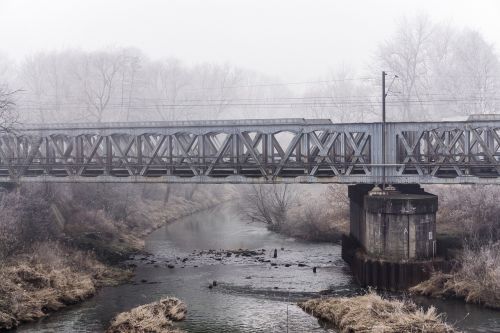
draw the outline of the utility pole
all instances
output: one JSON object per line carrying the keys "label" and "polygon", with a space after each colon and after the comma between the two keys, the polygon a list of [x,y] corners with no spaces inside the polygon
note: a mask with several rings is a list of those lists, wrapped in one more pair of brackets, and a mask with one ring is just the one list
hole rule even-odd
{"label": "utility pole", "polygon": [[383,163],[382,170],[382,180],[383,182],[382,187],[382,191],[385,191],[386,187],[386,97],[387,95],[385,87],[385,81],[387,74],[385,71],[382,71],[382,165]]}

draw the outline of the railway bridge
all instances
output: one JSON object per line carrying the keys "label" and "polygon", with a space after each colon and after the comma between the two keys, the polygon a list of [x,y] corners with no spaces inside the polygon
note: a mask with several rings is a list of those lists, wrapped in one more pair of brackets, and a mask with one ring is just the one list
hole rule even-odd
{"label": "railway bridge", "polygon": [[12,133],[0,135],[0,183],[40,182],[206,183],[336,183],[349,184],[350,212],[350,235],[343,239],[343,258],[349,263],[356,278],[361,284],[390,289],[404,289],[428,277],[432,270],[443,263],[436,251],[436,217],[438,198],[420,188],[420,184],[500,184],[500,120],[493,118],[448,122],[337,123],[323,119],[284,119],[111,123],[24,125]]}
{"label": "railway bridge", "polygon": [[0,135],[0,181],[7,182],[137,182],[234,183],[314,183],[381,184],[384,179],[391,184],[460,184],[488,184],[500,182],[500,121],[425,122],[409,123],[360,123],[336,124],[324,119],[267,119],[261,120],[188,121],[162,122],[23,125],[15,133]]}

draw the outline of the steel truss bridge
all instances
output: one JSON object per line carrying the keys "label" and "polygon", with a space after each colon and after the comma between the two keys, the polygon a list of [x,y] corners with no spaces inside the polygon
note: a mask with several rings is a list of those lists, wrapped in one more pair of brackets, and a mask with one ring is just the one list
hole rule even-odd
{"label": "steel truss bridge", "polygon": [[[268,119],[262,120],[189,121],[163,122],[64,124],[36,125],[24,125],[13,134],[0,135],[0,182],[125,182],[198,183],[382,183],[384,168],[387,183],[500,183],[500,120],[482,121],[396,123],[359,123],[337,124],[325,119]],[[382,144],[385,131],[386,157],[383,165]]]}

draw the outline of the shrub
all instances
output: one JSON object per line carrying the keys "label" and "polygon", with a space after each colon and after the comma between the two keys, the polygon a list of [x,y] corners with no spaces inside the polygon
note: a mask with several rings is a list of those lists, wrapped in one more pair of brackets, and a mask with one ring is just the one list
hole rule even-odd
{"label": "shrub", "polygon": [[59,237],[61,233],[61,226],[57,224],[53,217],[50,196],[47,196],[44,192],[37,189],[27,188],[21,189],[23,190],[2,193],[0,200],[0,258],[4,258],[21,250],[25,247],[36,242],[51,240]]}
{"label": "shrub", "polygon": [[486,186],[482,185],[458,185],[453,187],[445,186],[439,186],[429,187],[429,190],[439,196],[438,229],[449,234],[455,234],[466,239],[470,244],[474,243],[480,245],[486,244],[492,241],[500,240],[500,206],[497,201],[500,196],[500,187],[493,185]]}
{"label": "shrub", "polygon": [[411,292],[417,294],[435,297],[446,297],[451,296],[465,299],[466,302],[472,303],[483,304],[489,307],[500,308],[500,242],[484,245],[478,248],[466,246],[462,254],[459,258],[459,266],[450,274],[436,273],[429,279],[412,288]]}

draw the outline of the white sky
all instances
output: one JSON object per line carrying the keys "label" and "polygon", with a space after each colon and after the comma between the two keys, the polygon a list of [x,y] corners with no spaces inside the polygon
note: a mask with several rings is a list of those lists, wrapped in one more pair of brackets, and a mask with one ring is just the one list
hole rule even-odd
{"label": "white sky", "polygon": [[488,41],[495,44],[500,50],[500,1],[496,0],[363,0],[310,1],[276,0],[141,0],[0,0],[0,52],[17,59],[34,52],[68,48],[79,48],[90,50],[108,46],[123,47],[137,47],[153,58],[176,57],[189,64],[204,62],[225,62],[255,70],[290,81],[317,78],[326,73],[329,69],[344,65],[352,68],[365,69],[376,47],[377,43],[390,37],[399,19],[405,16],[410,17],[420,13],[427,13],[436,21],[449,23],[454,26],[471,28],[482,32]]}

